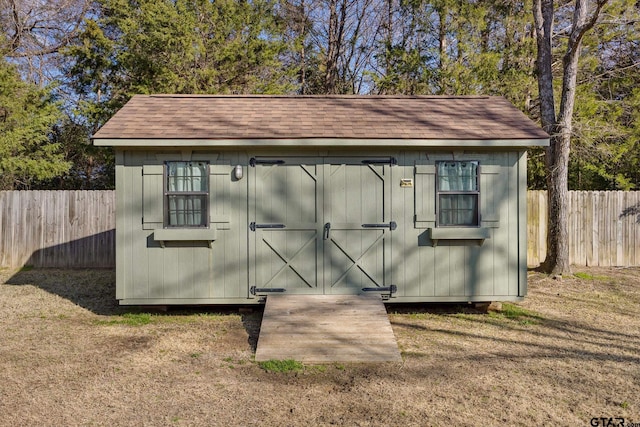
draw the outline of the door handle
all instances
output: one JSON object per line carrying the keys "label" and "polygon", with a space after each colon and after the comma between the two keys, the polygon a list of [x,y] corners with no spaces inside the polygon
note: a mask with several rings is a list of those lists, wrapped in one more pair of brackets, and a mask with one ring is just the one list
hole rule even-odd
{"label": "door handle", "polygon": [[330,222],[329,222],[325,224],[324,229],[323,238],[324,240],[328,240],[330,236],[330,230],[331,226]]}

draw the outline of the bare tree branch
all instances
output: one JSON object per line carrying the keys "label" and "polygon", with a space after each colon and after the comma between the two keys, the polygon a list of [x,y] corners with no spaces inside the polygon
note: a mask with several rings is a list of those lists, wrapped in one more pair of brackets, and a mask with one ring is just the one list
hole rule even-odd
{"label": "bare tree branch", "polygon": [[0,0],[0,29],[6,36],[4,43],[5,55],[20,65],[24,75],[37,83],[41,83],[51,77],[46,74],[56,67],[50,63],[54,60],[50,56],[57,53],[66,46],[77,36],[88,13],[92,4],[91,0],[49,0],[45,2],[36,0]]}

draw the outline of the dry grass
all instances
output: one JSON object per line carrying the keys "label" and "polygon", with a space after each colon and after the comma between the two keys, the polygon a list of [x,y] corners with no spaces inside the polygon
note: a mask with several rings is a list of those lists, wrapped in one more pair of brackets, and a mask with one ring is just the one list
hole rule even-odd
{"label": "dry grass", "polygon": [[111,426],[148,425],[202,426],[265,425],[588,425],[592,417],[624,417],[627,423],[640,421],[640,269],[584,269],[579,276],[557,281],[537,273],[530,273],[530,296],[522,303],[506,306],[502,313],[483,314],[464,307],[391,306],[389,314],[405,360],[401,364],[341,365],[314,366],[283,372],[266,371],[252,361],[261,312],[239,314],[235,309],[189,309],[150,314],[117,306],[114,300],[113,271],[36,270],[19,272],[0,271],[0,426],[106,425]]}

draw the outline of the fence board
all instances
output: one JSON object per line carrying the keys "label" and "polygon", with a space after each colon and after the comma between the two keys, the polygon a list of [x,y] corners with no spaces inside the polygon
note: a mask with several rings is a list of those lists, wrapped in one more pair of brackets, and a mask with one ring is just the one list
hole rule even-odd
{"label": "fence board", "polygon": [[595,260],[597,257],[594,246],[594,204],[594,194],[591,192],[585,194],[585,214],[586,216],[584,226],[586,256],[585,264],[588,266],[592,266],[596,264]]}
{"label": "fence board", "polygon": [[82,268],[113,267],[115,263],[115,193],[111,191],[0,191],[0,266],[14,268],[29,265],[36,267]]}
{"label": "fence board", "polygon": [[[80,268],[113,267],[115,263],[115,191],[0,191],[0,266],[12,268],[28,265],[39,267],[75,267]],[[592,266],[640,266],[640,221],[636,212],[640,212],[640,192],[628,192],[616,191],[605,192],[569,191],[569,222],[570,260],[572,264]],[[529,191],[527,195],[528,237],[527,257],[529,266],[539,265],[546,256],[547,201],[545,191]]]}
{"label": "fence board", "polygon": [[529,191],[527,196],[528,200],[528,255],[529,265],[533,259],[536,265],[546,257],[546,231],[547,217],[546,192],[542,191]]}
{"label": "fence board", "polygon": [[[637,214],[631,214],[633,208],[640,211],[640,192],[608,191],[569,191],[569,234],[570,262],[575,265],[598,266],[640,266],[640,219]],[[538,266],[546,257],[546,214],[547,208],[546,191],[528,191],[528,211],[529,215],[528,226],[528,266]]]}

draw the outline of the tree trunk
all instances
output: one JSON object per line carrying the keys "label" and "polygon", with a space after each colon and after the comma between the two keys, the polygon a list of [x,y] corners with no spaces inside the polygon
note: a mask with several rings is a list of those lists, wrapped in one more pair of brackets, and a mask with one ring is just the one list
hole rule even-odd
{"label": "tree trunk", "polygon": [[[554,9],[553,4],[553,0],[535,0],[533,4],[537,47],[537,52],[536,65],[538,81],[542,125],[544,130],[552,136],[555,132],[555,108],[553,86],[552,63],[552,45],[553,15]],[[552,143],[548,150],[554,149]],[[553,156],[548,155],[547,160]],[[546,167],[550,167],[549,162]]]}
{"label": "tree trunk", "polygon": [[386,45],[385,47],[386,51],[385,72],[388,76],[392,71],[391,54],[393,46],[393,0],[387,0],[387,11],[386,34]]}
{"label": "tree trunk", "polygon": [[553,88],[552,57],[553,0],[535,0],[533,6],[538,51],[537,58],[538,83],[543,127],[551,136],[550,145],[546,150],[545,162],[547,175],[548,205],[547,256],[541,266],[543,271],[560,275],[570,273],[568,222],[568,168],[572,127],[572,119],[575,101],[579,58],[582,38],[595,24],[602,8],[608,0],[597,0],[595,10],[589,14],[589,0],[576,0],[566,51],[563,57],[563,68],[560,110],[556,118]]}
{"label": "tree trunk", "polygon": [[447,40],[447,27],[446,18],[447,11],[444,5],[440,8],[436,10],[439,16],[439,26],[438,30],[439,46],[438,45],[439,52],[439,67],[442,72],[447,66],[447,51],[448,47]]}
{"label": "tree trunk", "polygon": [[570,273],[568,222],[568,166],[570,135],[563,131],[551,137],[551,146],[547,150],[547,163],[548,218],[547,237],[547,253],[546,258],[541,267],[545,272],[562,275]]}
{"label": "tree trunk", "polygon": [[345,24],[339,19],[338,12],[338,0],[329,0],[329,11],[328,44],[325,64],[326,68],[325,73],[325,90],[327,94],[336,94],[338,91],[337,85],[338,81],[338,62],[340,55],[340,51],[342,43],[342,26]]}
{"label": "tree trunk", "polygon": [[306,59],[306,45],[305,47],[307,31],[306,26],[307,18],[305,5],[305,1],[301,0],[299,8],[299,18],[300,27],[298,31],[301,39],[301,73],[300,77],[301,89],[301,96],[306,94],[306,71],[307,66]]}

